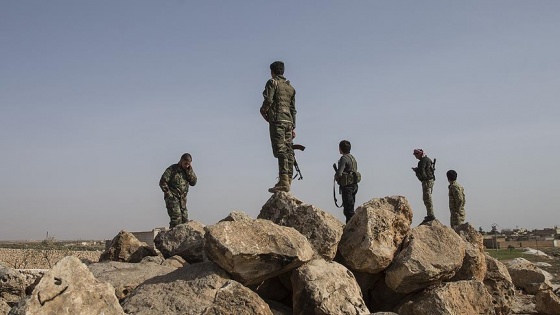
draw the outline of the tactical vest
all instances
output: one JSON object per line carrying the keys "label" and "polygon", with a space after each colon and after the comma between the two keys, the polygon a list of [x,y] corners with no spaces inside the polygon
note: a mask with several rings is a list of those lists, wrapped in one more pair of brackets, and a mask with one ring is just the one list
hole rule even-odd
{"label": "tactical vest", "polygon": [[357,162],[354,157],[350,154],[348,154],[348,156],[351,160],[351,170],[344,170],[343,172],[337,181],[337,183],[341,186],[345,186],[354,184],[358,184],[361,180],[361,175],[357,170]]}

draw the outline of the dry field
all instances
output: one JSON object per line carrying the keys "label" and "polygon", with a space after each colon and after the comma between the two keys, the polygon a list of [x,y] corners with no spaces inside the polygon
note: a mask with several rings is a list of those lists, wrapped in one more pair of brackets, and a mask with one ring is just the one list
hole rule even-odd
{"label": "dry field", "polygon": [[97,262],[102,252],[98,250],[94,251],[71,250],[61,249],[22,249],[0,248],[0,261],[15,269],[49,269],[61,259],[66,256],[74,256],[80,259],[86,259],[93,262]]}

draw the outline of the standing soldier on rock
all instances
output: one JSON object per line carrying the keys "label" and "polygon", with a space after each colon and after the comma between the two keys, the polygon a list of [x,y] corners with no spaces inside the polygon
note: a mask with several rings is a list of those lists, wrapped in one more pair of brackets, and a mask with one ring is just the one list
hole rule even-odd
{"label": "standing soldier on rock", "polygon": [[170,221],[169,225],[171,229],[179,224],[188,223],[188,211],[186,206],[187,200],[187,194],[190,186],[196,185],[197,179],[192,167],[192,156],[188,153],[184,153],[179,162],[168,167],[161,177],[159,185],[164,194],[164,198]]}
{"label": "standing soldier on rock", "polygon": [[346,140],[342,140],[339,144],[339,153],[342,155],[338,162],[338,164],[334,178],[339,185],[339,189],[342,196],[343,213],[346,218],[346,224],[350,220],[355,213],[354,206],[355,208],[355,199],[358,189],[358,183],[361,179],[361,175],[358,175],[356,159],[350,154],[351,148],[351,143]]}
{"label": "standing soldier on rock", "polygon": [[463,187],[457,182],[457,172],[453,170],[449,170],[446,174],[449,184],[448,188],[449,190],[449,207],[451,216],[450,221],[451,227],[454,228],[464,223],[465,219],[465,211],[464,207],[466,201]]}
{"label": "standing soldier on rock", "polygon": [[261,115],[269,124],[269,130],[273,154],[278,161],[278,169],[279,179],[275,186],[269,189],[269,192],[274,193],[280,191],[289,192],[292,180],[294,161],[294,152],[292,146],[292,141],[295,136],[296,119],[295,96],[295,90],[284,76],[284,63],[280,61],[275,61],[270,65],[271,77],[267,82],[263,94],[264,100],[260,110]]}
{"label": "standing soldier on rock", "polygon": [[434,214],[432,200],[431,196],[435,179],[434,170],[434,164],[430,158],[426,155],[422,149],[414,149],[413,154],[419,161],[417,167],[412,168],[415,173],[417,177],[422,183],[423,201],[425,205],[427,211],[427,215],[424,219],[422,223],[425,223],[436,219]]}

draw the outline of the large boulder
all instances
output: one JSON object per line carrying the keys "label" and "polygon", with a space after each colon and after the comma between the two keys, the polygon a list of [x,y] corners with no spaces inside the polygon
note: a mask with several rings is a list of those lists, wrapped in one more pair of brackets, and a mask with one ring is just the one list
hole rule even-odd
{"label": "large boulder", "polygon": [[166,258],[178,255],[184,258],[189,263],[195,263],[205,261],[204,252],[204,225],[196,221],[190,221],[184,224],[180,224],[169,230],[159,232],[154,241],[155,246],[162,254]]}
{"label": "large boulder", "polygon": [[328,262],[321,259],[317,259],[309,262],[295,270],[292,274],[292,282],[294,291],[293,310],[293,315],[320,314],[368,314],[370,313],[365,304],[359,287],[352,273],[344,266],[335,262]]}
{"label": "large boulder", "polygon": [[485,253],[485,259],[487,267],[487,271],[485,275],[484,282],[487,290],[491,295],[495,311],[497,315],[504,315],[511,314],[513,301],[515,293],[515,287],[512,282],[512,280],[506,266],[502,263]]}
{"label": "large boulder", "polygon": [[537,293],[535,297],[536,301],[536,311],[540,314],[545,314],[556,315],[560,314],[560,297],[551,290],[542,290]]}
{"label": "large boulder", "polygon": [[296,230],[292,228],[280,226],[270,221],[257,219],[256,220],[228,221],[205,227],[205,252],[209,259],[231,274],[233,278],[245,285],[256,284],[296,268],[312,259],[314,252],[308,240]]}
{"label": "large boulder", "polygon": [[115,261],[135,263],[140,262],[145,256],[157,256],[155,250],[143,242],[140,242],[132,233],[122,230],[113,238],[109,246],[100,256],[99,261]]}
{"label": "large boulder", "polygon": [[165,266],[150,262],[136,263],[127,263],[110,261],[112,262],[103,262],[89,265],[88,268],[97,279],[111,284],[115,289],[115,294],[118,299],[122,300],[128,296],[136,287],[148,279],[170,273],[178,268]]}
{"label": "large boulder", "polygon": [[390,265],[403,240],[409,232],[413,213],[411,208],[405,197],[398,196],[376,198],[369,201],[357,208],[356,213],[344,228],[343,234],[338,247],[344,264],[353,270],[370,273],[377,273],[382,271]]}
{"label": "large boulder", "polygon": [[402,293],[411,293],[437,283],[451,279],[455,273],[462,265],[466,246],[464,241],[450,228],[443,225],[437,221],[432,221],[432,226],[421,225],[413,229],[403,243],[403,247],[402,251],[398,253],[390,267],[386,271],[386,276],[385,280],[388,287],[397,292]]}
{"label": "large boulder", "polygon": [[327,260],[331,260],[335,257],[338,243],[342,235],[343,225],[336,217],[312,205],[304,203],[293,196],[292,194],[284,192],[279,192],[272,195],[269,199],[263,206],[257,218],[269,220],[279,225],[294,228],[306,237],[309,241],[316,254],[314,258],[322,258]]}
{"label": "large boulder", "polygon": [[85,265],[78,258],[71,256],[67,256],[62,259],[50,270],[45,274],[33,291],[31,296],[21,301],[19,305],[15,307],[11,310],[10,315],[21,315],[32,314],[36,315],[67,314],[93,315],[106,314],[112,314],[116,315],[124,313],[115,295],[115,290],[110,284],[97,280]]}
{"label": "large boulder", "polygon": [[523,290],[529,294],[535,295],[540,290],[550,289],[552,286],[548,278],[549,277],[546,272],[536,266],[529,261],[523,258],[517,258],[507,262],[507,268],[515,286]]}
{"label": "large boulder", "polygon": [[14,303],[20,300],[25,295],[25,291],[27,284],[24,277],[21,273],[5,264],[0,262],[0,300],[3,300],[7,303]]}
{"label": "large boulder", "polygon": [[485,276],[487,267],[485,257],[485,252],[483,244],[483,237],[473,226],[468,223],[460,225],[454,229],[458,234],[466,242],[466,249],[462,267],[457,271],[455,275],[450,281],[471,280],[477,280],[482,282]]}
{"label": "large boulder", "polygon": [[495,314],[492,304],[491,298],[483,283],[475,280],[470,281],[463,281],[443,283],[429,288],[422,292],[413,296],[397,308],[398,315],[442,315],[471,314]]}
{"label": "large boulder", "polygon": [[272,315],[270,308],[257,294],[235,281],[230,279],[227,273],[214,263],[210,262],[203,262],[186,266],[165,275],[152,278],[141,285],[128,297],[123,301],[123,308],[127,314],[147,315],[151,314],[166,315],[193,314],[211,314]]}

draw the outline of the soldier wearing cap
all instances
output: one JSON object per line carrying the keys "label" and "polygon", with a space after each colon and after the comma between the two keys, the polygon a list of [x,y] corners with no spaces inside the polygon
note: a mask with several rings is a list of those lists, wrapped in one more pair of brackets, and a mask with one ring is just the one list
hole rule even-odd
{"label": "soldier wearing cap", "polygon": [[417,167],[412,168],[415,173],[417,178],[421,181],[422,185],[423,199],[427,212],[427,215],[424,219],[422,223],[434,220],[435,218],[432,200],[431,196],[435,179],[434,172],[434,166],[431,159],[426,155],[422,149],[415,149],[412,154],[419,160]]}
{"label": "soldier wearing cap", "polygon": [[296,119],[295,96],[295,90],[284,76],[284,63],[280,61],[275,61],[270,66],[271,78],[267,81],[263,94],[264,100],[260,109],[260,113],[269,124],[269,131],[273,154],[278,161],[278,171],[279,179],[275,186],[269,189],[269,192],[290,191],[294,164],[294,152],[292,146],[292,141],[295,136]]}
{"label": "soldier wearing cap", "polygon": [[457,182],[457,172],[454,170],[449,170],[446,174],[449,184],[448,188],[449,190],[449,196],[450,222],[451,227],[454,228],[464,223],[465,219],[465,195],[463,187]]}

